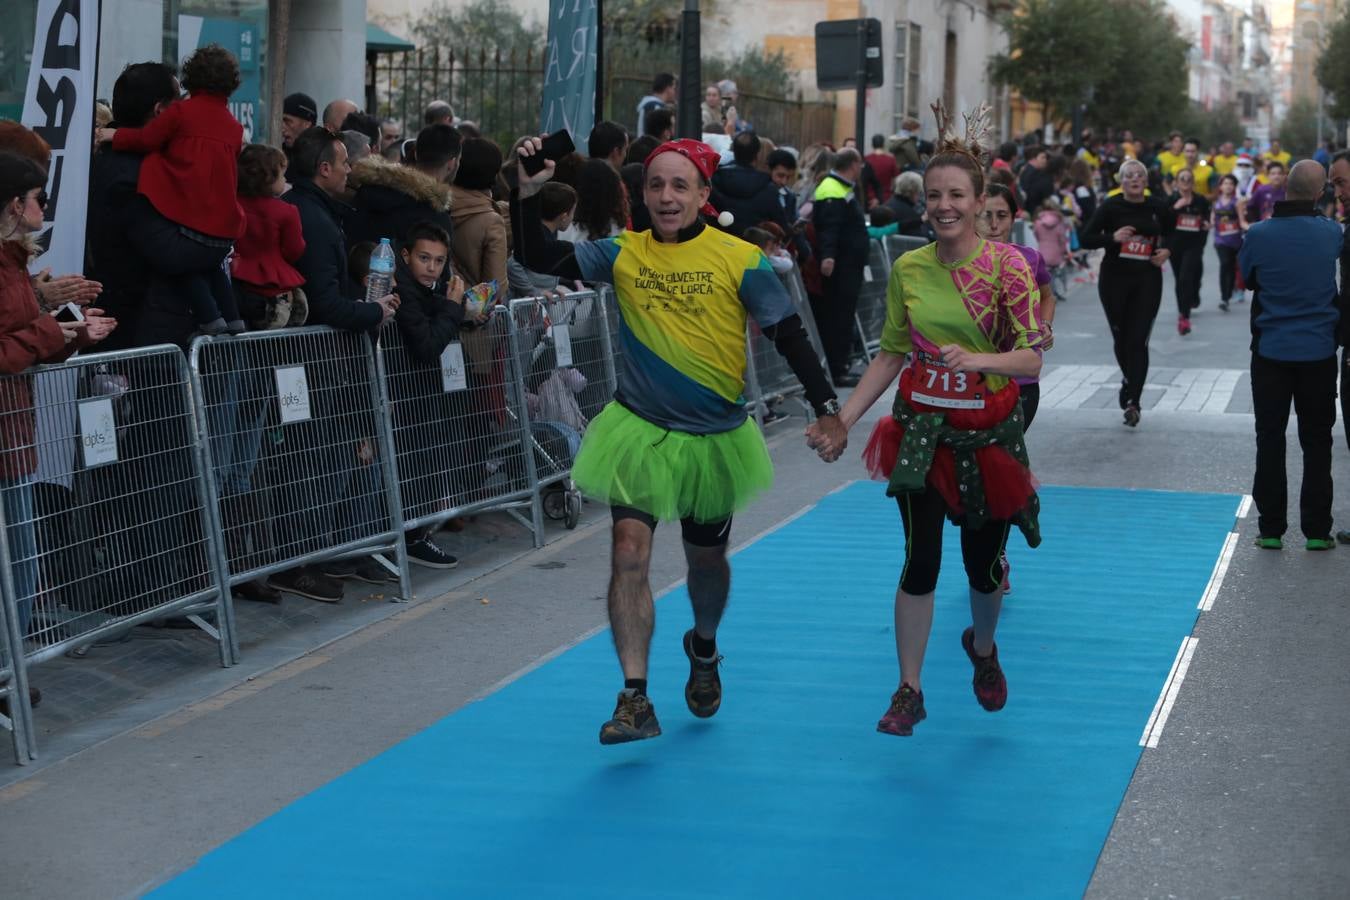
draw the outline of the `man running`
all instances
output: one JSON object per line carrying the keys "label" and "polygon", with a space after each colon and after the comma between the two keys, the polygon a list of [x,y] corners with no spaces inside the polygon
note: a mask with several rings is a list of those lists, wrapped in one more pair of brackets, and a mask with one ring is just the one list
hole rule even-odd
{"label": "man running", "polygon": [[[716,215],[707,202],[720,155],[700,141],[680,140],[659,145],[645,161],[644,199],[652,219],[652,229],[574,245],[549,239],[540,221],[537,193],[554,172],[551,160],[533,177],[521,166],[511,212],[516,254],[527,268],[572,279],[612,283],[619,298],[620,382],[613,401],[591,422],[573,468],[573,479],[586,494],[611,504],[613,523],[612,567],[608,597],[610,624],[625,682],[612,718],[600,727],[602,745],[652,738],[662,733],[647,692],[648,652],[655,621],[648,571],[656,522],[681,521],[694,623],[682,641],[691,668],[684,695],[693,715],[709,718],[719,710],[722,694],[715,637],[729,594],[730,569],[726,558],[732,515],[772,482],[772,465],[756,423],[748,418],[743,397],[747,312],[793,368],[818,416],[817,428],[844,441],[837,399],[778,278],[758,247],[706,226],[699,212]],[[541,141],[529,138],[518,151],[523,159],[539,153]]]}

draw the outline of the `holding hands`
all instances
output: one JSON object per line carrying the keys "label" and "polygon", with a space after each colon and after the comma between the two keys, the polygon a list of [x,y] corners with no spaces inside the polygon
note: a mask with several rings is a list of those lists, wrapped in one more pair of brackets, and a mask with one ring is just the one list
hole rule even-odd
{"label": "holding hands", "polygon": [[817,452],[821,459],[831,463],[837,460],[848,446],[848,431],[838,416],[821,416],[807,426],[805,433],[809,447]]}

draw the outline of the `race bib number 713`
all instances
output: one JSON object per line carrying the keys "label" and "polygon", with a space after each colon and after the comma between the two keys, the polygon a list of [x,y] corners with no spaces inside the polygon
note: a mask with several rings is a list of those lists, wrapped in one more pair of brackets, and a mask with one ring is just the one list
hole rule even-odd
{"label": "race bib number 713", "polygon": [[983,377],[980,373],[968,372],[956,372],[941,363],[939,359],[930,354],[920,351],[915,354],[913,400],[933,407],[953,409],[985,409],[985,386]]}

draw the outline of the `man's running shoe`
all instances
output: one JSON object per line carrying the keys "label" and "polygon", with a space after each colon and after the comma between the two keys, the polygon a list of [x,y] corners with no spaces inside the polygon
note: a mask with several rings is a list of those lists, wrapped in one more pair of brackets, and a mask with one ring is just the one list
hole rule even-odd
{"label": "man's running shoe", "polygon": [[1350,531],[1346,530],[1341,530],[1336,532],[1335,536],[1337,541],[1342,544],[1350,544]]}
{"label": "man's running shoe", "polygon": [[1324,538],[1309,538],[1306,542],[1306,549],[1309,551],[1323,551],[1335,549],[1336,544],[1335,540],[1330,537]]}
{"label": "man's running shoe", "polygon": [[1140,407],[1135,403],[1128,403],[1125,408],[1124,413],[1124,424],[1130,427],[1137,427],[1141,417]]}
{"label": "man's running shoe", "polygon": [[1179,335],[1184,336],[1190,334],[1192,329],[1189,318],[1185,316],[1178,316],[1177,327]]}
{"label": "man's running shoe", "polygon": [[912,736],[914,725],[926,718],[922,692],[916,691],[908,684],[902,684],[892,697],[890,706],[877,725],[878,732],[899,736]]}
{"label": "man's running shoe", "polygon": [[632,689],[624,689],[619,693],[616,708],[612,718],[601,726],[599,738],[601,744],[608,745],[623,743],[655,737],[661,735],[661,729],[652,704],[646,696],[637,693]]}
{"label": "man's running shoe", "polygon": [[974,636],[973,627],[967,627],[963,633],[961,639],[962,646],[974,667],[973,690],[979,704],[987,711],[994,712],[1002,709],[1006,703],[1007,695],[1006,680],[999,663],[996,643],[988,657],[981,657],[976,654],[973,644]]}
{"label": "man's running shoe", "polygon": [[684,634],[683,646],[690,663],[690,673],[685,689],[686,702],[691,712],[697,717],[706,718],[713,716],[719,709],[722,695],[718,666],[723,658],[720,654],[708,659],[697,657],[693,649],[693,639],[695,632],[691,629]]}
{"label": "man's running shoe", "polygon": [[1219,309],[1224,312],[1228,312],[1230,309],[1230,304],[1228,300],[1221,300],[1219,304]]}
{"label": "man's running shoe", "polygon": [[1254,542],[1255,546],[1261,549],[1276,550],[1281,550],[1283,546],[1281,537],[1276,536],[1258,536]]}

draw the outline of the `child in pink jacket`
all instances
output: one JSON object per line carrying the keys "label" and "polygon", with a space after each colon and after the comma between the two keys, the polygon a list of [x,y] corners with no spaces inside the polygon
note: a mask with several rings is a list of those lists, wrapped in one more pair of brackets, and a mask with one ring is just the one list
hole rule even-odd
{"label": "child in pink jacket", "polygon": [[1070,223],[1061,210],[1053,201],[1047,201],[1036,213],[1032,225],[1038,249],[1048,268],[1053,269],[1065,264],[1070,252]]}

